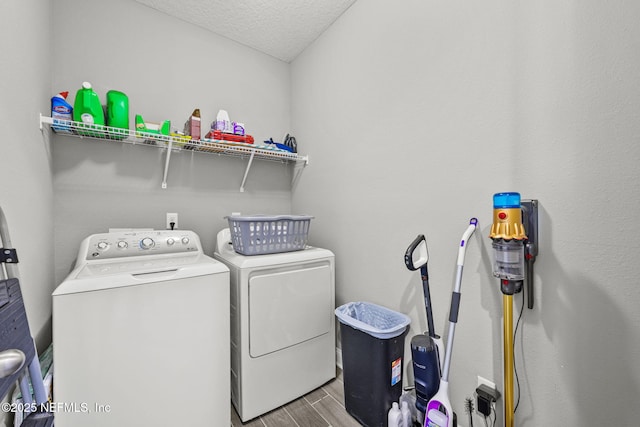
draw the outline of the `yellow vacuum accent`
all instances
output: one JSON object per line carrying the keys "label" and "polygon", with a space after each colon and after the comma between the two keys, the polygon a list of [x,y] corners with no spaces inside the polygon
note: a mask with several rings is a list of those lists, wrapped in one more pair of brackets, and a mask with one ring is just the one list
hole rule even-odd
{"label": "yellow vacuum accent", "polygon": [[523,240],[527,238],[522,220],[521,208],[507,208],[505,209],[494,209],[493,214],[493,221],[489,237],[492,239],[517,240]]}
{"label": "yellow vacuum accent", "polygon": [[504,357],[504,388],[503,392],[504,396],[504,427],[514,427],[514,407],[513,384],[514,361],[513,350],[513,296],[504,294],[503,301],[504,322],[503,327]]}

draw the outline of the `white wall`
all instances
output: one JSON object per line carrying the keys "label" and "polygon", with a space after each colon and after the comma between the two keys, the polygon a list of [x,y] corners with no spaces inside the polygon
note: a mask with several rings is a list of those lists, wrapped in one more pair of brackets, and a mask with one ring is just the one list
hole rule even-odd
{"label": "white wall", "polygon": [[[270,137],[279,140],[289,129],[290,110],[289,67],[286,63],[144,6],[132,0],[102,1],[59,0],[54,3],[53,18],[57,24],[52,41],[57,46],[53,72],[53,91],[70,90],[70,102],[83,81],[91,82],[104,103],[107,90],[113,89],[125,92],[129,97],[131,127],[136,114],[141,114],[146,121],[157,123],[167,119],[180,130],[195,107],[201,109],[203,129],[208,128],[220,109],[227,109],[231,119],[245,123],[248,131],[258,142]],[[200,153],[181,152],[172,154],[166,191],[161,189],[165,154],[160,150],[117,143],[99,143],[66,137],[54,136],[53,158],[56,228],[56,282],[61,281],[68,272],[80,241],[89,234],[106,231],[111,227],[143,227],[164,228],[166,212],[179,213],[179,228],[195,230],[201,236],[206,253],[213,254],[215,233],[227,225],[223,217],[233,212],[252,213],[288,213],[291,208],[292,166],[255,160],[248,177],[245,194],[239,191],[247,160]]]}
{"label": "white wall", "polygon": [[[358,300],[372,301],[409,314],[413,320],[406,346],[414,334],[426,329],[419,274],[406,270],[401,256],[417,233],[425,233],[429,242],[431,287],[437,331],[445,334],[458,242],[471,216],[478,216],[481,225],[468,247],[462,290],[462,305],[455,339],[451,378],[451,398],[464,426],[464,398],[473,394],[478,375],[495,380],[502,390],[502,300],[497,281],[491,277],[490,228],[493,192],[516,191],[540,201],[540,255],[536,265],[536,307],[526,312],[516,346],[516,359],[523,392],[515,423],[520,426],[602,424],[635,426],[637,410],[628,398],[640,394],[640,366],[634,361],[640,350],[638,266],[634,258],[638,248],[639,168],[640,151],[639,4],[633,1],[606,3],[596,1],[530,2],[446,2],[410,0],[393,3],[373,0],[358,2],[292,64],[292,124],[300,146],[314,160],[295,189],[292,208],[314,213],[310,240],[336,252],[337,304]],[[497,425],[503,421],[501,399]]]}
{"label": "white wall", "polygon": [[[12,246],[18,252],[21,287],[31,331],[40,350],[45,349],[51,340],[50,323],[51,310],[50,294],[54,287],[53,272],[53,216],[50,145],[48,139],[41,134],[38,125],[38,112],[48,107],[51,80],[50,51],[48,42],[51,31],[51,6],[49,1],[25,0],[9,0],[0,2],[0,90],[2,97],[0,104],[0,126],[3,130],[0,146],[1,187],[0,192],[0,206],[6,215]],[[0,411],[0,425],[12,422],[4,411]],[[29,29],[25,31],[25,23],[29,24]]]}
{"label": "white wall", "polygon": [[[11,0],[0,3],[0,39],[2,43],[2,54],[0,58],[0,90],[3,100],[0,104],[0,124],[3,130],[0,146],[0,163],[2,171],[2,187],[0,191],[0,204],[7,218],[12,245],[18,252],[21,286],[31,330],[39,346],[47,345],[50,340],[49,324],[51,312],[49,295],[53,288],[52,194],[50,145],[47,137],[42,135],[38,126],[39,111],[49,108],[49,98],[51,75],[49,40],[51,12],[49,1],[23,1]],[[29,30],[25,32],[25,23],[29,23]]]}

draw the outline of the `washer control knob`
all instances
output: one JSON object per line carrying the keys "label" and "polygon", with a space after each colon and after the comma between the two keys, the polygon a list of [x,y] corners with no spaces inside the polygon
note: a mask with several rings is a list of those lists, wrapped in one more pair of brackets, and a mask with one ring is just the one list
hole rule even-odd
{"label": "washer control knob", "polygon": [[187,245],[189,242],[190,241],[188,237],[183,237],[181,240],[183,244]]}
{"label": "washer control knob", "polygon": [[140,247],[143,249],[149,249],[153,247],[154,247],[155,243],[152,238],[147,237],[145,238],[143,238],[140,242]]}
{"label": "washer control knob", "polygon": [[172,238],[168,238],[167,241],[167,245],[172,246],[175,242],[176,241]]}
{"label": "washer control knob", "polygon": [[118,241],[117,244],[117,248],[121,249],[125,249],[129,246],[128,245],[126,241]]}
{"label": "washer control knob", "polygon": [[103,250],[107,249],[108,245],[106,242],[102,241],[97,244],[98,249]]}

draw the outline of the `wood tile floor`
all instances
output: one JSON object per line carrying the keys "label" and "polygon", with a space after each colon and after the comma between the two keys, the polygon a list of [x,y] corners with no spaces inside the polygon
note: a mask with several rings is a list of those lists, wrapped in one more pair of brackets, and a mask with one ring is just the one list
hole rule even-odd
{"label": "wood tile floor", "polygon": [[233,406],[231,408],[231,427],[237,427],[245,426],[250,427],[360,427],[359,423],[346,412],[344,405],[344,391],[341,372],[338,372],[338,377],[306,395],[298,399],[246,423],[242,423]]}

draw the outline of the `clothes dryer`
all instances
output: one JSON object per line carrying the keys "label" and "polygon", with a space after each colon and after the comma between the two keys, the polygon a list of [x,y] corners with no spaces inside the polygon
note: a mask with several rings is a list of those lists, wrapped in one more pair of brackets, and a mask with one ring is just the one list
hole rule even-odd
{"label": "clothes dryer", "polygon": [[53,293],[53,341],[55,372],[54,385],[55,423],[57,427],[115,426],[230,426],[229,357],[229,270],[225,265],[203,254],[198,236],[190,231],[163,231],[109,232],[90,236],[82,242],[74,269]]}
{"label": "clothes dryer", "polygon": [[246,256],[236,253],[231,243],[229,228],[218,232],[215,257],[230,268],[231,294],[231,399],[241,419],[247,421],[289,402],[317,388],[336,376],[335,355],[335,270],[333,253],[325,249],[310,247],[299,251],[264,255]]}

